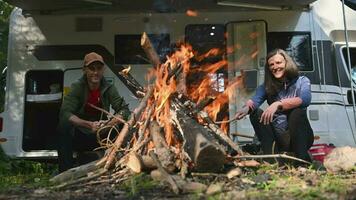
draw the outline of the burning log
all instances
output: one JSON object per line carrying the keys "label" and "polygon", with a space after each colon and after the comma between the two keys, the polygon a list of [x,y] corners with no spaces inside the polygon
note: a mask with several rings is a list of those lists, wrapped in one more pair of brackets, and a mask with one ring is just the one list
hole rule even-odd
{"label": "burning log", "polygon": [[225,159],[225,154],[224,150],[213,137],[212,137],[207,128],[205,128],[185,113],[183,110],[176,107],[176,114],[175,121],[179,126],[182,132],[185,141],[183,146],[185,150],[193,161],[194,165],[196,171],[213,172],[219,171],[222,169]]}
{"label": "burning log", "polygon": [[130,73],[127,73],[124,71],[125,69],[121,71],[120,70],[119,74],[121,78],[121,80],[131,91],[136,97],[140,98],[144,97],[145,91],[145,89],[132,77]]}
{"label": "burning log", "polygon": [[142,34],[141,41],[141,46],[145,52],[149,59],[155,68],[161,64],[160,59],[151,42],[146,33],[145,32]]}
{"label": "burning log", "polygon": [[155,146],[155,151],[162,165],[167,171],[172,172],[175,170],[174,160],[174,156],[172,152],[169,150],[169,146],[167,144],[163,135],[162,134],[161,129],[157,122],[153,120],[150,124],[150,132],[151,138]]}

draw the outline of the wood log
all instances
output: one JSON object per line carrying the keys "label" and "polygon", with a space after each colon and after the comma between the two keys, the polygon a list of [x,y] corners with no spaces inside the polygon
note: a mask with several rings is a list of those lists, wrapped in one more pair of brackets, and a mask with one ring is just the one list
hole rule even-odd
{"label": "wood log", "polygon": [[170,151],[165,139],[162,133],[162,129],[161,128],[156,121],[151,121],[149,129],[151,138],[155,146],[155,152],[157,155],[162,165],[167,171],[172,172],[175,170],[175,165],[174,161],[175,159],[174,154]]}
{"label": "wood log", "polygon": [[[240,155],[244,155],[244,153],[240,147],[227,135],[211,120],[209,116],[206,112],[202,110],[197,113],[197,115],[203,119],[207,124],[209,128],[219,141],[221,141],[225,143],[231,147],[233,149]],[[187,99],[183,99],[186,101],[184,104],[180,102],[180,101],[177,97],[173,97],[171,101],[177,107],[176,109],[186,110],[190,110],[184,105],[186,104],[190,106],[196,107],[196,104],[191,101]],[[184,113],[189,113],[193,116],[193,112],[184,111],[186,112]]]}
{"label": "wood log", "polygon": [[215,124],[214,123],[210,118],[208,114],[204,111],[201,111],[197,114],[201,117],[208,123],[208,126],[219,138],[225,142],[231,147],[240,155],[244,155],[244,153],[240,147],[227,135]]}
{"label": "wood log", "polygon": [[164,178],[164,180],[168,182],[171,187],[171,188],[175,194],[179,194],[180,191],[178,186],[176,182],[168,172],[164,169],[159,160],[156,154],[152,151],[150,151],[149,154],[150,156],[154,161],[157,166],[157,167],[161,174]]}
{"label": "wood log", "polygon": [[108,156],[106,158],[106,163],[104,169],[109,169],[112,165],[114,160],[115,160],[118,149],[120,148],[123,143],[125,139],[129,134],[129,129],[134,125],[144,109],[146,108],[148,99],[150,98],[153,92],[153,87],[150,86],[145,96],[139,105],[130,116],[130,120],[126,123],[125,122],[124,126],[120,132],[120,133],[114,143],[113,147],[111,148],[110,148]]}
{"label": "wood log", "polygon": [[73,180],[75,180],[84,176],[87,176],[88,173],[95,171],[102,167],[103,167],[103,163],[98,163],[98,159],[97,161],[93,161],[89,163],[73,168],[67,170],[57,175],[50,179],[51,182],[61,183],[66,182]]}
{"label": "wood log", "polygon": [[161,64],[160,59],[150,40],[147,35],[146,32],[144,32],[141,37],[141,46],[145,52],[148,57],[148,58],[154,66],[154,67],[158,67]]}
{"label": "wood log", "polygon": [[129,168],[135,173],[140,173],[144,171],[152,170],[157,168],[157,167],[152,158],[148,156],[142,156],[134,152],[130,152],[128,156],[125,165]]}
{"label": "wood log", "polygon": [[130,73],[128,73],[120,71],[118,74],[121,75],[118,77],[122,77],[120,79],[130,90],[135,96],[139,98],[143,98],[145,94],[145,89],[137,82],[135,78],[132,77]]}
{"label": "wood log", "polygon": [[183,110],[178,107],[175,107],[175,103],[171,105],[175,108],[176,116],[172,117],[179,126],[185,141],[184,144],[184,149],[190,157],[194,164],[194,169],[197,171],[212,172],[216,172],[221,170],[224,164],[225,158],[225,153],[223,148],[219,144],[217,140],[209,133],[207,128],[205,128],[196,121],[186,114]]}

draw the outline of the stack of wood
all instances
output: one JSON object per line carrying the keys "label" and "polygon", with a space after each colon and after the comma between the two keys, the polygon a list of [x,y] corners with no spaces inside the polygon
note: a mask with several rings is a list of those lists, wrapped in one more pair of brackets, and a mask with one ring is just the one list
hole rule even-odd
{"label": "stack of wood", "polygon": [[[157,93],[164,93],[157,84],[159,76],[145,89],[134,80],[127,70],[121,71],[121,76],[127,77],[127,83],[132,88],[136,88],[136,94],[141,94],[142,98],[140,104],[133,112],[127,122],[119,119],[124,125],[114,142],[108,148],[102,159],[67,171],[51,179],[62,184],[56,187],[63,187],[96,178],[107,174],[117,182],[125,179],[132,173],[150,172],[153,177],[159,177],[167,182],[176,194],[198,184],[184,182],[185,176],[190,172],[218,172],[223,169],[224,165],[231,156],[226,152],[235,152],[241,158],[244,154],[240,147],[212,120],[204,109],[208,105],[215,100],[211,96],[198,103],[192,101],[186,94],[185,82],[186,78],[184,67],[192,55],[181,57],[174,61],[161,64],[157,54],[145,33],[144,33],[141,40],[142,47],[156,70],[160,72],[167,84],[175,81],[176,89],[158,102],[156,101]],[[157,117],[160,110],[170,114],[166,120],[171,126],[171,135],[167,134],[167,126]],[[173,178],[172,174],[180,174],[181,179]]]}

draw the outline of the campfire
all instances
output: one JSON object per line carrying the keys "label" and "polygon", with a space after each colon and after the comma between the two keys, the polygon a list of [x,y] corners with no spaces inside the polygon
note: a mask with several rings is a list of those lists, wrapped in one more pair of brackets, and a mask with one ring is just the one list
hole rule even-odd
{"label": "campfire", "polygon": [[[218,49],[212,49],[201,56],[188,44],[180,44],[179,48],[166,59],[165,63],[161,63],[158,56],[145,32],[141,39],[141,45],[153,66],[148,76],[148,85],[144,88],[131,76],[128,69],[119,72],[127,81],[127,85],[136,90],[136,95],[141,97],[141,102],[131,115],[129,120],[125,121],[97,107],[111,117],[117,118],[124,126],[114,141],[100,137],[101,128],[98,132],[100,143],[107,149],[106,154],[101,160],[71,169],[53,178],[53,181],[63,182],[60,187],[71,185],[81,181],[85,181],[108,174],[116,182],[120,182],[133,173],[139,173],[145,171],[151,172],[151,176],[159,176],[168,183],[174,192],[178,193],[186,188],[191,187],[191,183],[184,181],[186,175],[192,172],[220,172],[226,163],[235,164],[242,159],[253,158],[253,156],[246,155],[238,145],[228,135],[228,125],[233,119],[229,120],[228,103],[242,82],[241,76],[228,81],[222,77],[215,76],[219,70],[227,70],[227,61],[223,59],[214,63],[205,64],[202,66],[194,65],[191,60],[201,61],[212,56],[220,55],[225,53]],[[172,174],[180,174],[179,179],[173,178]],[[105,129],[114,127],[102,127]]]}

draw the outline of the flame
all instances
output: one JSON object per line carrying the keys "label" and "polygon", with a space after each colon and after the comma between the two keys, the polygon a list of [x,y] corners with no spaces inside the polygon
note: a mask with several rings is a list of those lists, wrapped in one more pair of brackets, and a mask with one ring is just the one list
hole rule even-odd
{"label": "flame", "polygon": [[[174,127],[172,126],[171,105],[170,98],[180,90],[180,79],[175,76],[184,77],[187,82],[186,89],[183,94],[195,103],[199,103],[207,97],[212,95],[216,99],[207,106],[204,109],[213,121],[228,119],[228,105],[229,101],[236,93],[236,88],[240,86],[243,78],[239,77],[228,81],[226,74],[228,63],[226,58],[210,64],[208,58],[225,54],[223,50],[216,48],[211,49],[204,53],[199,55],[198,52],[194,52],[192,46],[188,44],[181,44],[178,49],[171,55],[167,57],[166,62],[152,69],[147,75],[147,79],[155,78],[154,85],[153,98],[148,101],[149,107],[153,106],[154,110],[154,114],[150,118],[157,121],[160,126],[164,128],[164,133],[166,141],[169,146],[174,146],[181,149],[182,144],[178,142],[174,134]],[[258,52],[257,50],[248,55],[244,55],[237,61],[240,66],[257,56]],[[232,48],[226,51],[231,52],[241,49],[241,45],[237,44]],[[205,64],[191,66],[191,61],[194,56],[194,61],[202,62],[203,60]],[[221,125],[221,129],[226,133],[228,132],[228,124],[226,123]],[[204,123],[203,120],[198,118],[198,123]],[[151,142],[148,146],[152,148]]]}
{"label": "flame", "polygon": [[194,10],[189,9],[186,11],[186,15],[192,17],[197,17],[198,16],[198,12]]}

